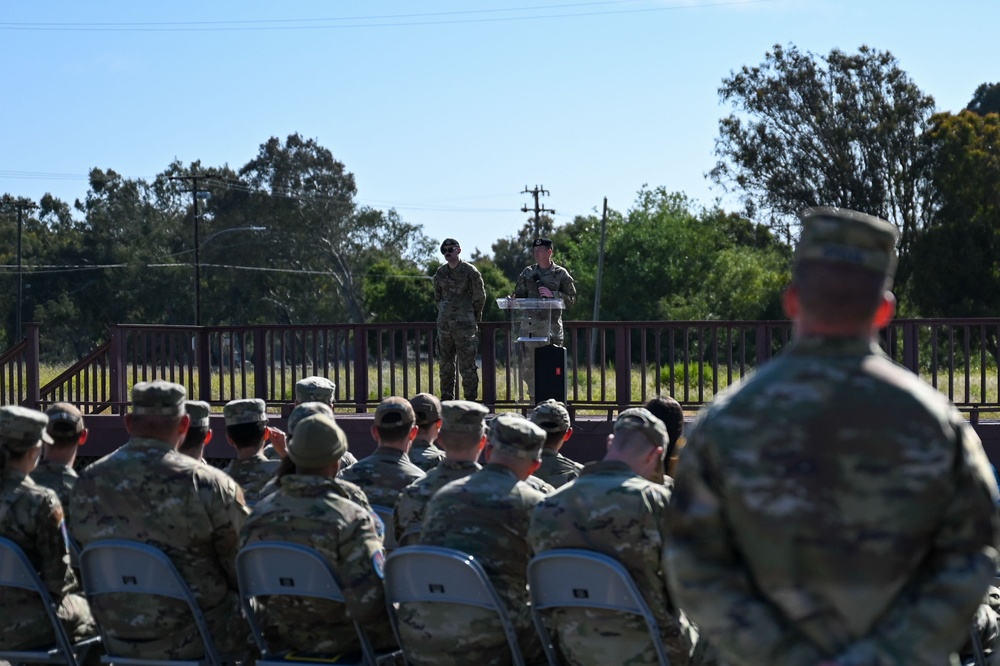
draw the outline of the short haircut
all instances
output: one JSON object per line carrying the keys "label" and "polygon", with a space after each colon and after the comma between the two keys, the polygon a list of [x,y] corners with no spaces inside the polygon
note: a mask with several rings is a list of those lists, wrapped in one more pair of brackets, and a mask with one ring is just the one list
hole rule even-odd
{"label": "short haircut", "polygon": [[547,432],[543,447],[546,448],[554,448],[564,441],[568,429],[555,432]]}
{"label": "short haircut", "polygon": [[793,281],[798,293],[800,307],[818,321],[833,323],[860,323],[871,320],[877,311],[889,283],[885,274],[848,264],[816,261],[803,261],[794,266]]}
{"label": "short haircut", "polygon": [[611,444],[611,448],[626,454],[644,454],[655,448],[653,442],[642,431],[631,429],[619,431],[615,434]]}
{"label": "short haircut", "polygon": [[67,448],[77,446],[83,436],[84,432],[68,434],[54,433],[48,431],[53,440],[50,446],[57,448]]}
{"label": "short haircut", "polygon": [[205,438],[210,430],[210,426],[200,426],[196,427],[189,427],[187,432],[185,438],[178,448],[179,452],[192,449],[204,444]]}
{"label": "short haircut", "polygon": [[439,433],[438,442],[446,452],[451,450],[460,451],[467,451],[473,449],[481,442],[483,434],[482,429],[479,433],[471,432],[460,432],[449,430],[443,430]]}
{"label": "short haircut", "polygon": [[132,433],[136,436],[142,437],[159,438],[172,436],[185,414],[164,416],[165,415],[157,415],[137,414],[131,411],[130,416]]}
{"label": "short haircut", "polygon": [[406,439],[413,425],[413,421],[398,425],[391,427],[376,426],[376,430],[380,441],[390,442],[394,443]]}
{"label": "short haircut", "polygon": [[226,426],[227,434],[236,448],[250,448],[258,446],[262,441],[267,429],[267,422],[253,422]]}
{"label": "short haircut", "polygon": [[657,396],[649,401],[644,407],[664,423],[669,440],[665,457],[671,458],[684,431],[684,411],[679,402],[670,396]]}

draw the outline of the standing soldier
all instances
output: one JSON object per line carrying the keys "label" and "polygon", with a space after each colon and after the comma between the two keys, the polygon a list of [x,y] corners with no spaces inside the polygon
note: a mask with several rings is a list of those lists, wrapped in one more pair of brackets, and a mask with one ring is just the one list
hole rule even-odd
{"label": "standing soldier", "polygon": [[479,381],[476,364],[478,323],[482,318],[485,302],[485,290],[483,278],[475,266],[459,259],[461,247],[457,240],[449,238],[442,242],[441,251],[447,262],[436,270],[433,280],[434,299],[438,309],[437,327],[439,344],[441,395],[441,400],[453,400],[456,395],[457,372],[461,374],[464,399],[475,401],[478,397]]}

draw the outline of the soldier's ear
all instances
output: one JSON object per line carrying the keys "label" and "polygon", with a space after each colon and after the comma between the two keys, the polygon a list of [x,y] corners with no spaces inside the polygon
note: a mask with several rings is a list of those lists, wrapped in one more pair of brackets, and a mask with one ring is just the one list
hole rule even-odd
{"label": "soldier's ear", "polygon": [[894,316],[896,308],[896,300],[891,291],[885,291],[881,302],[876,312],[873,323],[876,328],[880,329],[888,325]]}

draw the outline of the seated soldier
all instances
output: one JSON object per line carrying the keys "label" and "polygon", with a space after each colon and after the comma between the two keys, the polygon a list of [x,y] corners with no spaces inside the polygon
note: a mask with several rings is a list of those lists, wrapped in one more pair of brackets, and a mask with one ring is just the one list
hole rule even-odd
{"label": "seated soldier", "polygon": [[262,399],[243,399],[228,402],[224,407],[224,415],[228,442],[236,449],[236,458],[223,470],[243,488],[248,504],[253,505],[258,501],[261,491],[276,472],[279,462],[274,460],[268,460],[261,451],[269,434],[267,423],[266,405]]}
{"label": "seated soldier", "polygon": [[537,404],[530,417],[531,421],[546,431],[546,439],[542,454],[542,463],[534,475],[556,488],[558,488],[579,476],[583,466],[561,454],[560,450],[573,434],[569,412],[565,405],[553,399],[548,399]]}
{"label": "seated soldier", "polygon": [[82,414],[76,406],[69,403],[61,402],[50,406],[45,413],[48,418],[46,430],[52,441],[43,445],[42,459],[30,474],[31,479],[37,484],[56,492],[65,512],[69,502],[69,496],[79,476],[73,468],[77,455],[78,447],[85,443],[88,435]]}
{"label": "seated soldier", "polygon": [[210,428],[210,406],[207,402],[187,400],[185,404],[185,408],[190,418],[190,425],[184,440],[178,447],[178,452],[204,463],[204,448],[212,440],[212,432]]}
{"label": "seated soldier", "polygon": [[426,473],[433,469],[445,456],[444,452],[435,444],[441,424],[442,414],[442,405],[440,400],[435,396],[429,393],[419,393],[409,400],[415,415],[415,420],[418,430],[408,454],[411,462]]}
{"label": "seated soldier", "polygon": [[[325,377],[319,376],[310,376],[298,380],[294,385],[295,406],[310,402],[321,402],[329,407],[332,415],[335,401],[336,384]],[[277,460],[286,457],[286,443],[279,430],[273,429],[271,441],[264,449],[264,455],[270,460]],[[341,459],[341,469],[348,467],[358,461],[351,452],[347,450]],[[290,423],[287,430],[291,430]]]}

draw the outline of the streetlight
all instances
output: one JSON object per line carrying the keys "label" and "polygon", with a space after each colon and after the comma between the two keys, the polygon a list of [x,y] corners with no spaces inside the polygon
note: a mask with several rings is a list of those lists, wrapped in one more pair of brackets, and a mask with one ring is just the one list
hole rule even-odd
{"label": "streetlight", "polygon": [[243,231],[264,231],[268,228],[260,226],[252,226],[234,227],[220,230],[210,235],[203,240],[199,239],[197,216],[195,222],[195,245],[194,249],[195,273],[195,326],[201,326],[201,296],[200,292],[201,280],[200,247],[215,238],[224,234]]}

